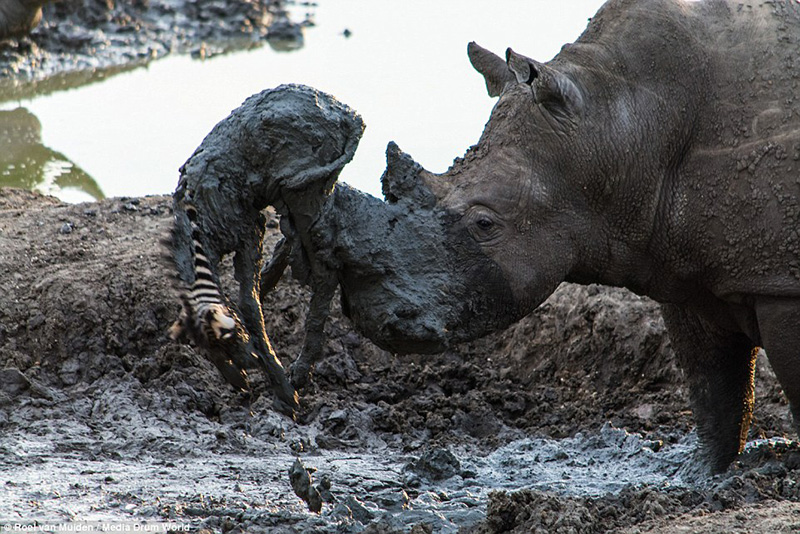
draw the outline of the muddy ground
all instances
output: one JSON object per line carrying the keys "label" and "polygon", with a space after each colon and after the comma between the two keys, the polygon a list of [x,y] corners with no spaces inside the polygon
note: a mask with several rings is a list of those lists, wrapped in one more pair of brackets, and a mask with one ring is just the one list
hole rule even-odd
{"label": "muddy ground", "polygon": [[[273,412],[259,373],[252,376],[256,389],[248,395],[232,391],[212,365],[189,347],[170,341],[165,332],[178,313],[178,302],[160,241],[172,221],[169,197],[109,199],[95,204],[69,205],[22,190],[1,189],[0,202],[0,524],[105,524],[109,522],[167,522],[175,528],[209,532],[329,533],[792,532],[800,531],[800,449],[791,432],[786,403],[763,355],[758,360],[756,413],[747,451],[726,474],[711,479],[694,475],[692,423],[685,391],[655,304],[622,290],[563,285],[544,306],[507,331],[435,356],[395,356],[379,349],[356,333],[337,309],[329,323],[325,360],[317,367],[312,384],[302,391],[302,409],[297,423]],[[299,352],[308,293],[286,276],[264,304],[269,333],[285,365]],[[315,514],[293,493],[289,472],[298,457],[327,501]],[[279,237],[273,217],[266,248]]]}

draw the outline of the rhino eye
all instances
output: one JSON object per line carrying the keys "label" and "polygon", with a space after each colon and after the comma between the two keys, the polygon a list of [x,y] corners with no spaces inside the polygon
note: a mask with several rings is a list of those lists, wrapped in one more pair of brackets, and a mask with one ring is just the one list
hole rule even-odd
{"label": "rhino eye", "polygon": [[488,244],[498,239],[502,236],[502,222],[498,215],[490,209],[483,207],[476,207],[468,212],[467,217],[469,230],[473,238],[478,242]]}
{"label": "rhino eye", "polygon": [[494,226],[494,222],[490,219],[486,217],[480,217],[475,223],[481,230],[486,231],[490,230]]}

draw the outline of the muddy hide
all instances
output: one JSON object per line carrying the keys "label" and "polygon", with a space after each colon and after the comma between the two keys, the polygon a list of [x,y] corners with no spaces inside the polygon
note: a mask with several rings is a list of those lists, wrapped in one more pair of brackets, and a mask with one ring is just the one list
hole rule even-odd
{"label": "muddy hide", "polygon": [[[260,296],[276,282],[292,257],[296,276],[313,289],[312,309],[308,321],[308,344],[315,348],[315,324],[324,322],[324,314],[314,312],[316,302],[328,303],[335,287],[335,278],[316,255],[308,255],[310,230],[328,200],[340,170],[353,156],[364,127],[360,117],[352,110],[329,95],[302,85],[284,85],[252,96],[213,128],[181,169],[181,177],[173,197],[175,218],[171,241],[172,253],[182,286],[184,311],[172,332],[197,332],[207,339],[190,339],[197,347],[213,347],[205,351],[212,361],[222,361],[226,376],[235,376],[233,366],[243,370],[258,362],[265,372],[282,411],[290,413],[297,407],[297,397],[272,347],[265,330]],[[281,216],[281,227],[287,237],[264,272],[262,268],[262,252],[266,220],[262,211],[271,204]],[[239,295],[235,302],[225,295],[219,277],[221,258],[231,253]],[[220,325],[232,325],[241,335],[220,335]],[[261,275],[268,283],[261,288]]]}
{"label": "muddy hide", "polygon": [[[454,278],[443,222],[446,215],[437,209],[435,196],[423,177],[423,169],[391,142],[387,150],[387,170],[381,179],[386,202],[343,184],[337,184],[304,240],[304,257],[313,259],[311,272],[322,273],[330,290],[340,285],[343,308],[360,332],[381,347],[397,353],[429,353],[443,351],[449,344],[448,326],[458,318],[459,310],[455,309],[453,293],[461,286]],[[309,352],[299,359],[293,370],[293,380],[306,373],[319,354]]]}

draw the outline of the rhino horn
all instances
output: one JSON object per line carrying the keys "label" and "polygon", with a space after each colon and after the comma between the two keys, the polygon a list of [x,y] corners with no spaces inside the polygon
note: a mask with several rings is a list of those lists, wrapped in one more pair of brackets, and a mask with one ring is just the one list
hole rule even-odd
{"label": "rhino horn", "polygon": [[515,76],[509,69],[505,61],[500,57],[474,42],[468,43],[468,57],[473,67],[484,76],[487,89],[489,96],[494,97],[499,96],[506,85],[515,81]]}
{"label": "rhino horn", "polygon": [[426,183],[422,175],[426,171],[412,157],[401,150],[396,143],[390,142],[387,146],[386,154],[387,162],[387,168],[381,178],[382,190],[385,200],[390,203],[395,203],[401,200],[408,200],[423,207],[430,207],[436,202],[433,193]]}
{"label": "rhino horn", "polygon": [[534,101],[544,107],[558,118],[568,118],[573,119],[579,115],[583,107],[583,95],[573,80],[563,73],[549,66],[517,53],[509,47],[506,52],[506,62],[509,70],[513,75],[518,83],[530,85],[533,93]]}

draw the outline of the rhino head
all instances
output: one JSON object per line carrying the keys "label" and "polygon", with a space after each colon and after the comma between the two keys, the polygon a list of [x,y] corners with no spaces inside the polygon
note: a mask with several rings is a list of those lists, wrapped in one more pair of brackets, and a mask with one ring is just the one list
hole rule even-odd
{"label": "rhino head", "polygon": [[427,172],[392,143],[387,150],[387,169],[382,178],[385,203],[344,186],[337,186],[329,219],[320,223],[336,229],[334,249],[344,309],[361,332],[383,348],[402,353],[426,353],[442,351],[453,343],[478,337],[509,324],[523,314],[502,265],[488,257],[470,233],[463,214],[444,203],[451,197],[441,197],[449,188],[441,188],[447,182]]}
{"label": "rhino head", "polygon": [[580,254],[576,245],[592,223],[587,207],[582,183],[557,179],[567,171],[579,175],[580,162],[563,157],[573,151],[573,132],[582,112],[583,99],[580,90],[568,77],[509,50],[506,61],[470,43],[469,53],[474,66],[485,75],[490,95],[501,95],[479,142],[442,174],[429,173],[391,142],[387,149],[387,168],[382,178],[385,203],[341,185],[333,192],[332,207],[318,224],[336,231],[329,246],[334,252],[345,308],[360,331],[379,345],[394,352],[436,352],[458,342],[474,339],[511,325],[537,307],[568,277]]}

